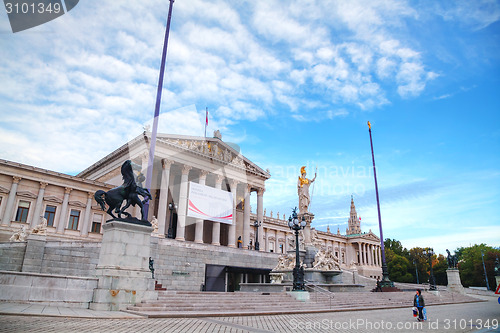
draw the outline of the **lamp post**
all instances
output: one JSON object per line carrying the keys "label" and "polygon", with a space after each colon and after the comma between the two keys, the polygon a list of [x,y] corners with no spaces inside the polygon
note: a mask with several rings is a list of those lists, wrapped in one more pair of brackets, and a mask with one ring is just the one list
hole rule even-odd
{"label": "lamp post", "polygon": [[255,244],[254,249],[257,251],[259,251],[260,247],[258,231],[260,226],[261,226],[261,222],[259,221],[255,221],[253,225],[256,228],[255,233]]}
{"label": "lamp post", "polygon": [[295,242],[296,262],[295,266],[293,270],[293,287],[292,291],[305,291],[304,274],[304,268],[300,265],[299,244],[299,231],[305,228],[306,224],[305,218],[303,216],[301,221],[299,221],[296,210],[298,209],[295,207],[292,212],[292,216],[290,216],[288,221],[288,225],[295,233],[295,238],[296,238]]}
{"label": "lamp post", "polygon": [[430,272],[429,285],[430,285],[429,289],[432,290],[436,290],[436,288],[435,279],[433,274],[432,257],[434,254],[434,252],[432,248],[428,248],[425,250],[424,248],[423,253],[423,254],[427,256],[429,261],[430,268]]}
{"label": "lamp post", "polygon": [[481,248],[482,261],[484,272],[486,283],[487,290],[490,290],[489,284],[487,276],[487,274],[484,261],[484,252]]}
{"label": "lamp post", "polygon": [[380,237],[382,257],[382,273],[383,277],[381,283],[381,287],[394,287],[394,283],[390,279],[386,261],[384,240],[382,226],[380,207],[377,181],[374,154],[372,139],[371,126],[370,122],[368,121],[369,132],[371,148],[373,167],[375,187],[377,205],[379,226]]}
{"label": "lamp post", "polygon": [[169,226],[167,234],[167,238],[174,238],[173,232],[172,219],[173,215],[173,211],[175,208],[175,210],[177,209],[177,205],[176,205],[172,202],[168,204],[168,208],[170,212],[170,215]]}
{"label": "lamp post", "polygon": [[417,264],[415,260],[413,260],[413,262],[415,266],[416,272],[416,276],[417,284],[419,284],[419,280],[418,273]]}

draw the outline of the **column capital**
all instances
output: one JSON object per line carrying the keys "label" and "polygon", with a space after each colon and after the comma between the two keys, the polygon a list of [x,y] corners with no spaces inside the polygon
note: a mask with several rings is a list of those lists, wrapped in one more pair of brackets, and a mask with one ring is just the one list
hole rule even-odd
{"label": "column capital", "polygon": [[70,193],[73,189],[69,187],[65,187],[65,194],[70,194]]}
{"label": "column capital", "polygon": [[257,192],[258,196],[263,196],[264,192],[265,192],[265,188],[258,188]]}
{"label": "column capital", "polygon": [[22,177],[17,176],[13,176],[13,183],[18,184],[22,178]]}
{"label": "column capital", "polygon": [[162,168],[165,169],[170,169],[171,165],[175,162],[174,161],[166,159],[162,159],[161,161],[162,165]]}
{"label": "column capital", "polygon": [[222,184],[223,181],[225,177],[222,175],[217,175],[216,179],[216,183],[218,184]]}
{"label": "column capital", "polygon": [[202,178],[206,178],[206,177],[209,173],[209,171],[205,170],[200,170],[200,176],[198,177]]}
{"label": "column capital", "polygon": [[45,189],[48,184],[47,182],[40,182],[40,189]]}
{"label": "column capital", "polygon": [[252,189],[252,185],[248,184],[247,183],[246,189],[246,193],[251,193]]}
{"label": "column capital", "polygon": [[182,175],[188,175],[190,170],[192,169],[192,166],[188,165],[183,165],[182,170]]}
{"label": "column capital", "polygon": [[87,197],[88,199],[92,199],[94,197],[94,193],[89,191],[88,193],[87,191]]}
{"label": "column capital", "polygon": [[229,182],[230,187],[232,188],[237,186],[240,182],[234,179],[231,179]]}

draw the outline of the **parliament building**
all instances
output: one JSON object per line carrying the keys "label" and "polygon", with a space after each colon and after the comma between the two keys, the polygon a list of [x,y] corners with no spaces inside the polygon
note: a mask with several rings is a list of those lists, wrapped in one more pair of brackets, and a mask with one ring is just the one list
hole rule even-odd
{"label": "parliament building", "polygon": [[[270,171],[263,169],[241,154],[235,146],[224,142],[218,130],[213,138],[161,134],[157,135],[151,189],[152,199],[149,205],[148,215],[155,227],[151,243],[151,251],[154,262],[156,279],[171,290],[202,290],[235,291],[242,282],[268,282],[270,270],[276,266],[279,255],[292,250],[289,240],[294,238],[284,215],[267,214],[263,204],[267,181],[271,176]],[[93,277],[102,237],[103,225],[109,218],[93,198],[97,190],[107,191],[122,184],[121,165],[128,159],[142,167],[142,173],[146,174],[152,133],[146,131],[74,176],[0,159],[0,270],[6,271]],[[380,239],[370,231],[362,233],[352,197],[347,233],[314,230],[318,240],[338,258],[342,270],[351,271],[368,278],[381,277],[381,256]],[[222,223],[189,216],[188,211],[190,182],[232,193],[232,223]],[[43,217],[46,221],[46,235],[30,243],[30,231],[42,223]],[[253,213],[250,205],[251,196],[256,196],[257,204]],[[134,216],[140,216],[139,209],[131,207],[128,211]],[[11,241],[13,233],[22,234],[17,242]]]}

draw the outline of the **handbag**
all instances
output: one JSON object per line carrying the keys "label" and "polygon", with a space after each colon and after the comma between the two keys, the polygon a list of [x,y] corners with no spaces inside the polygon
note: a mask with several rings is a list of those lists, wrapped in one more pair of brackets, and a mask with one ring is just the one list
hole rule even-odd
{"label": "handbag", "polygon": [[413,315],[413,317],[417,317],[418,316],[418,312],[417,307],[413,307],[412,309]]}

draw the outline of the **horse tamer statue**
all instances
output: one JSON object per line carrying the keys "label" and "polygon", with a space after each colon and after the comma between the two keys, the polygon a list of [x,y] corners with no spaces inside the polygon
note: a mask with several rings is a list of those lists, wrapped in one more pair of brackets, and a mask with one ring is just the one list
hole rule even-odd
{"label": "horse tamer statue", "polygon": [[[122,185],[112,189],[107,192],[100,190],[95,193],[94,198],[101,207],[104,212],[106,203],[109,207],[107,213],[114,218],[118,218],[113,214],[113,210],[121,220],[121,215],[125,214],[129,219],[132,215],[124,211],[131,205],[133,206],[138,205],[141,209],[141,220],[145,221],[144,205],[147,201],[153,199],[148,189],[145,189],[137,185],[137,180],[134,174],[133,170],[141,171],[141,167],[130,160],[126,160],[121,167],[121,172],[124,182]],[[138,177],[143,179],[144,177],[141,172]],[[126,204],[122,207],[121,206],[124,200],[126,200]],[[139,196],[143,197],[142,202]]]}

